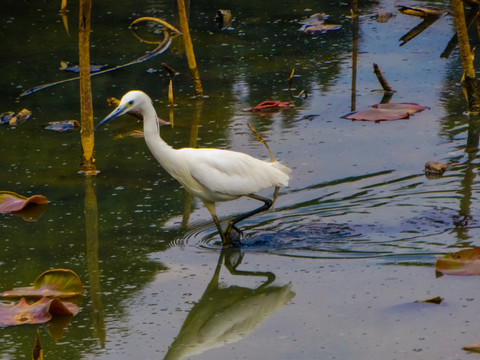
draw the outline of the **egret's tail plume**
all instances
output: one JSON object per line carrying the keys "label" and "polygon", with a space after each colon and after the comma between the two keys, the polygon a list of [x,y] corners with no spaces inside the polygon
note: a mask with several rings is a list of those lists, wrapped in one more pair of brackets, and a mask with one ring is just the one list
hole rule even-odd
{"label": "egret's tail plume", "polygon": [[276,186],[288,186],[289,176],[288,174],[291,172],[291,169],[279,162],[275,160],[272,164],[273,167],[278,170],[282,173],[278,178],[278,185]]}

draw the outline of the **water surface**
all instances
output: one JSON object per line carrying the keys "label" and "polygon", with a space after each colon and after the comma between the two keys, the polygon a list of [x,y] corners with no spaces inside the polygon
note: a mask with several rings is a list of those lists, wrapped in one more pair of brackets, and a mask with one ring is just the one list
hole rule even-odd
{"label": "water surface", "polygon": [[[18,94],[32,86],[68,78],[73,75],[59,70],[61,60],[77,62],[77,9],[70,3],[68,36],[55,3],[47,2],[5,1],[1,29],[4,41],[0,106],[3,111],[31,109],[33,118],[17,128],[1,126],[0,183],[3,189],[24,195],[43,194],[51,200],[44,215],[32,223],[8,214],[1,215],[0,289],[29,285],[37,275],[49,268],[70,268],[79,274],[87,289],[80,312],[61,331],[49,324],[39,326],[46,357],[81,359],[139,358],[362,359],[465,358],[462,346],[477,343],[475,278],[435,277],[434,256],[477,245],[479,212],[476,151],[467,151],[469,117],[459,83],[462,74],[457,51],[447,60],[439,57],[454,31],[451,16],[442,17],[422,34],[400,48],[398,39],[422,20],[397,13],[394,1],[362,2],[358,30],[352,25],[348,3],[295,1],[232,3],[196,1],[190,7],[192,36],[206,99],[195,101],[182,44],[176,41],[167,52],[142,64],[91,78],[96,123],[111,111],[105,99],[137,88],[150,94],[160,117],[168,120],[167,93],[168,78],[160,63],[167,63],[181,73],[174,78],[175,128],[162,127],[162,136],[172,146],[226,147],[269,159],[266,149],[247,128],[248,122],[264,135],[277,159],[293,169],[289,187],[282,189],[273,209],[241,223],[245,236],[242,251],[224,254],[208,212],[156,163],[142,140],[124,135],[141,127],[141,122],[124,116],[96,133],[96,162],[101,174],[88,181],[78,174],[81,150],[79,132],[57,133],[43,130],[50,121],[79,119],[78,83],[70,82],[20,98]],[[137,41],[127,26],[139,16],[155,16],[176,23],[175,10],[170,3],[106,1],[93,4],[91,62],[114,66],[133,60],[155,46]],[[377,123],[347,121],[340,116],[379,103],[383,95],[371,67],[377,62],[396,92],[391,102],[416,102],[429,108],[407,120]],[[37,326],[1,328],[1,352],[6,359],[29,358]],[[314,36],[299,32],[300,21],[316,12],[326,12],[341,29]],[[265,100],[292,101],[294,108],[267,115],[243,111]],[[254,200],[242,199],[217,206],[223,221],[257,205]],[[443,177],[429,179],[422,170],[430,159],[451,165]],[[218,9],[231,9],[235,19],[230,29],[216,29],[213,19]],[[436,295],[446,298],[439,307],[412,302]],[[378,23],[372,15],[381,9],[396,14],[386,23]],[[448,9],[448,2],[423,2],[415,5]],[[295,72],[292,92],[285,89],[293,67]],[[231,274],[224,261],[244,272]],[[308,98],[294,98],[302,89],[308,92]]]}

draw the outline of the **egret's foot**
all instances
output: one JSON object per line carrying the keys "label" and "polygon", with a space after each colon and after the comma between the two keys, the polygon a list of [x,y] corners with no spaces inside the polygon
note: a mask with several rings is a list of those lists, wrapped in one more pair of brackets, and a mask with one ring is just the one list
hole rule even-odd
{"label": "egret's foot", "polygon": [[230,221],[227,225],[226,230],[225,228],[224,234],[231,234],[233,229],[237,234],[237,236],[242,237],[243,237],[243,231],[236,227],[232,221]]}
{"label": "egret's foot", "polygon": [[240,247],[241,245],[241,240],[243,236],[243,232],[239,229],[231,222],[230,221],[222,235],[222,241],[224,246],[231,247]]}

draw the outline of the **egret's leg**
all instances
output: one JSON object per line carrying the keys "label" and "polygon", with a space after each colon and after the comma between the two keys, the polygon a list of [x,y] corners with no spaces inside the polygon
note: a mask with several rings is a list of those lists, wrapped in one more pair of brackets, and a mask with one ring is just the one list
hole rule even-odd
{"label": "egret's leg", "polygon": [[225,246],[230,246],[230,239],[228,235],[226,235],[221,226],[221,224],[216,214],[216,210],[215,203],[211,202],[207,202],[203,201],[204,204],[207,209],[211,215],[212,218],[222,239],[222,244]]}
{"label": "egret's leg", "polygon": [[254,194],[250,194],[248,195],[244,195],[263,202],[265,203],[260,207],[251,211],[241,215],[235,218],[228,223],[227,227],[224,232],[224,234],[229,234],[232,229],[232,228],[241,233],[241,231],[237,228],[236,228],[235,224],[247,218],[259,213],[267,210],[272,206],[273,202],[272,200]]}

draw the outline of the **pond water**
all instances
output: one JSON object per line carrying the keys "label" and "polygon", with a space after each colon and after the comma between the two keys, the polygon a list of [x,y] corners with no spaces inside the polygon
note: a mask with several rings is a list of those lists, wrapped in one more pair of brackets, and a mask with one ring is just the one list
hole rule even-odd
{"label": "pond water", "polygon": [[[396,12],[397,1],[361,1],[358,28],[351,24],[349,4],[332,1],[298,1],[254,2],[194,1],[190,6],[190,24],[195,52],[206,99],[195,100],[183,45],[176,39],[166,52],[143,63],[91,78],[96,124],[111,111],[105,99],[137,88],[151,95],[160,118],[168,119],[168,76],[161,64],[165,62],[180,72],[174,79],[175,127],[162,126],[162,137],[172,146],[224,147],[268,159],[269,153],[246,126],[251,123],[266,139],[276,159],[293,169],[289,186],[281,189],[273,209],[240,223],[244,236],[242,248],[224,252],[209,213],[157,164],[141,138],[127,136],[133,130],[141,130],[141,122],[125,115],[95,134],[95,156],[99,174],[89,180],[79,174],[81,149],[78,131],[61,133],[44,130],[48,122],[79,119],[79,89],[76,81],[50,87],[21,98],[19,94],[31,87],[75,76],[59,69],[61,61],[78,62],[78,9],[69,3],[68,34],[59,13],[60,1],[2,1],[1,31],[3,40],[0,112],[30,109],[33,117],[19,127],[0,126],[0,189],[26,195],[42,194],[50,200],[42,216],[33,222],[12,214],[0,215],[0,290],[29,285],[43,270],[68,267],[79,275],[86,287],[78,316],[45,324],[0,328],[0,352],[4,359],[30,358],[37,328],[40,332],[45,358],[56,359],[335,359],[462,359],[472,356],[461,349],[479,342],[477,277],[435,277],[435,256],[475,246],[480,235],[476,148],[472,148],[476,119],[465,114],[466,103],[459,84],[462,74],[457,50],[447,59],[439,57],[454,32],[452,16],[445,16],[402,47],[399,39],[422,20]],[[95,1],[92,8],[91,61],[97,65],[115,66],[134,60],[156,46],[138,41],[127,26],[139,16],[154,16],[176,24],[174,1]],[[376,123],[346,120],[340,116],[381,102],[383,95],[371,64],[377,63],[396,92],[390,102],[414,102],[429,108],[405,120]],[[340,29],[315,35],[302,33],[299,22],[317,12],[327,12],[329,23],[342,25]],[[251,199],[219,204],[217,210],[223,221],[259,205]],[[277,113],[261,114],[243,111],[265,100],[291,101],[294,107]],[[450,164],[443,177],[427,178],[423,166],[429,160]],[[231,9],[234,19],[231,28],[219,30],[213,20],[218,9]],[[414,5],[449,10],[449,1],[417,1]],[[383,24],[371,15],[383,10],[396,15]],[[445,298],[441,305],[414,303],[436,295]],[[286,81],[295,67],[291,92]],[[308,97],[294,97],[304,89]],[[260,193],[271,197],[271,190]]]}

